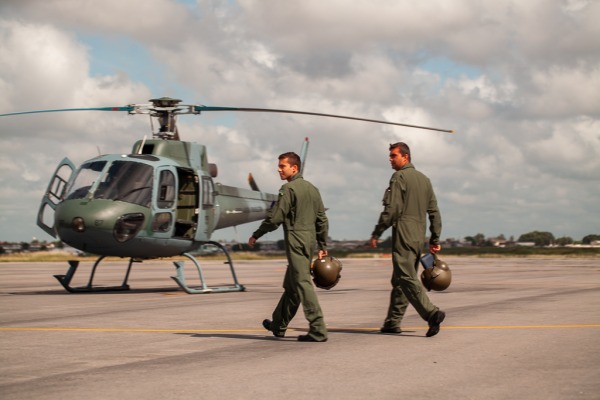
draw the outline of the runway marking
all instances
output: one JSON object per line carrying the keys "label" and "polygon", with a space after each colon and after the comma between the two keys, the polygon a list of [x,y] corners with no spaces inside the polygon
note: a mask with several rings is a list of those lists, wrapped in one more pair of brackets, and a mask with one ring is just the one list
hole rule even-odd
{"label": "runway marking", "polygon": [[36,327],[29,328],[25,327],[9,327],[5,328],[0,328],[0,331],[50,331],[73,332],[125,332],[140,333],[138,332],[147,333],[228,333],[251,332],[265,332],[265,329],[186,329],[161,329],[139,328],[81,328],[59,327],[52,328]]}
{"label": "runway marking", "polygon": [[499,325],[487,326],[446,326],[442,325],[442,329],[549,329],[572,328],[581,328],[600,327],[600,324],[558,324],[556,325],[517,325],[503,326]]}
{"label": "runway marking", "polygon": [[[0,327],[0,331],[30,331],[63,332],[109,332],[132,333],[241,333],[256,332],[265,333],[265,329],[161,329],[139,328],[87,328],[65,327]],[[599,328],[600,324],[557,324],[555,325],[508,325],[504,326],[500,325],[480,326],[448,326],[442,325],[442,329],[454,329],[459,330],[464,329],[468,330],[473,329],[562,329],[585,328]],[[380,328],[329,328],[330,332],[361,331],[370,331],[377,332]],[[402,327],[404,331],[426,329],[426,326],[416,326],[414,327]],[[297,331],[290,327],[289,331]],[[299,332],[304,331],[300,329]]]}

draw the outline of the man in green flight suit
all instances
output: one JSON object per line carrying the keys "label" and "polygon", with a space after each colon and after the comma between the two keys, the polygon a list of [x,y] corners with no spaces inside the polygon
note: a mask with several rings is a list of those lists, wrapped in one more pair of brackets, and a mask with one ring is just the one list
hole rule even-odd
{"label": "man in green flight suit", "polygon": [[301,303],[305,316],[309,323],[309,331],[307,335],[300,335],[297,340],[307,342],[327,342],[328,335],[321,308],[311,279],[310,268],[316,242],[319,248],[318,255],[319,259],[327,255],[326,243],[328,232],[328,221],[320,194],[317,188],[303,178],[299,172],[301,168],[301,161],[297,153],[289,152],[279,156],[278,171],[281,179],[288,182],[281,187],[277,202],[269,212],[266,218],[249,239],[248,243],[251,248],[261,236],[276,229],[283,224],[288,264],[283,284],[284,292],[272,315],[272,320],[264,319],[263,327],[272,332],[275,337],[284,337],[289,323],[295,315]]}
{"label": "man in green flight suit", "polygon": [[434,254],[441,250],[439,242],[441,231],[441,217],[434,192],[430,180],[422,173],[416,170],[411,161],[410,149],[405,143],[400,142],[390,145],[389,158],[392,168],[396,171],[392,176],[383,200],[383,210],[371,236],[370,244],[375,249],[378,239],[385,230],[391,226],[393,247],[392,254],[393,267],[392,288],[387,316],[381,329],[381,333],[401,333],[400,324],[409,303],[413,306],[421,317],[428,322],[429,328],[425,336],[430,337],[439,333],[441,323],[445,317],[445,313],[432,304],[417,276],[417,272],[426,229],[426,215],[429,215],[430,231],[429,251]]}

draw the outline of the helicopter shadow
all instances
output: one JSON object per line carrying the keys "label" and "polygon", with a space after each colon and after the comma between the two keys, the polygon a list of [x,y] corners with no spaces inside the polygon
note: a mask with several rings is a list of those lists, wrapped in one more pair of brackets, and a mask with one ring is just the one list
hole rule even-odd
{"label": "helicopter shadow", "polygon": [[172,295],[176,295],[185,294],[177,287],[167,287],[145,288],[131,288],[127,290],[116,290],[104,289],[101,287],[96,287],[95,290],[70,293],[62,289],[29,291],[19,292],[15,291],[3,293],[3,295],[20,295],[29,296],[50,295],[54,296],[56,295],[63,296],[103,294],[139,294],[158,293]]}

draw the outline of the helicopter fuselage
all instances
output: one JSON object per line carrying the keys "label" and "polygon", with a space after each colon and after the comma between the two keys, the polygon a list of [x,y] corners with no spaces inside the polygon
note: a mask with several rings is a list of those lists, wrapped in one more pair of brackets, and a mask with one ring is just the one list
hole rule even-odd
{"label": "helicopter fuselage", "polygon": [[[207,162],[205,146],[190,142],[162,140],[140,140],[134,144],[132,153],[127,155],[103,155],[85,162],[67,178],[57,178],[57,173],[52,179],[42,203],[38,217],[38,225],[47,232],[80,251],[101,255],[142,258],[171,257],[196,250],[203,244],[209,241],[214,230],[263,219],[276,199],[275,195],[258,191],[223,185],[212,181],[216,174],[216,166]],[[44,215],[49,205],[55,211],[51,227]],[[64,181],[64,185],[57,185],[57,179]]]}

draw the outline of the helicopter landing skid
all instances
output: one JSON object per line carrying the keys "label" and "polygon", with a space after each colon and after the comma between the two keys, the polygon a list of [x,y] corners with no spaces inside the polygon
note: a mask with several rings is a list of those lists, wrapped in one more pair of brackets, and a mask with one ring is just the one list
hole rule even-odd
{"label": "helicopter landing skid", "polygon": [[123,291],[131,289],[127,283],[133,262],[138,262],[132,258],[129,261],[128,267],[122,284],[119,286],[93,287],[93,281],[96,269],[101,261],[106,257],[101,255],[96,261],[93,266],[87,286],[75,287],[70,286],[71,281],[79,265],[79,261],[73,260],[68,261],[70,266],[69,269],[65,275],[53,275],[66,290],[71,293],[86,293],[93,292],[116,291]]}
{"label": "helicopter landing skid", "polygon": [[189,253],[184,253],[182,254],[193,262],[198,272],[201,284],[201,287],[195,288],[189,287],[186,283],[184,275],[184,263],[180,261],[175,261],[174,264],[176,268],[177,275],[171,277],[187,294],[198,294],[218,292],[230,292],[245,291],[245,287],[238,283],[233,264],[228,251],[219,243],[211,241],[206,243],[212,245],[221,249],[227,257],[225,264],[229,264],[230,269],[234,283],[232,286],[212,287],[207,286],[202,269],[199,264],[197,259]]}

